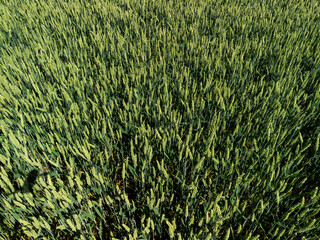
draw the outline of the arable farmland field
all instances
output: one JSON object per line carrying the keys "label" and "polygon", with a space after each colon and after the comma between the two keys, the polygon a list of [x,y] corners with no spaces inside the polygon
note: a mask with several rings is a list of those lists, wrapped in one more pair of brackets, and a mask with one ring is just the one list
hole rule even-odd
{"label": "arable farmland field", "polygon": [[241,240],[313,240],[320,239],[320,148],[320,5],[318,0],[200,0],[194,1],[174,0],[0,0],[0,239],[95,239],[216,240],[220,239]]}

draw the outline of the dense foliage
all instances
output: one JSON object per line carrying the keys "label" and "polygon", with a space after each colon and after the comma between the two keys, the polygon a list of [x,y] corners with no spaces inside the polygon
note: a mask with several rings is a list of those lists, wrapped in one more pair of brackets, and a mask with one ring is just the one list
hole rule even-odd
{"label": "dense foliage", "polygon": [[320,6],[317,0],[243,0],[235,1],[215,0],[181,1],[167,0],[51,0],[1,0],[0,8],[0,236],[5,239],[146,239],[314,239],[320,238],[319,144],[320,136]]}

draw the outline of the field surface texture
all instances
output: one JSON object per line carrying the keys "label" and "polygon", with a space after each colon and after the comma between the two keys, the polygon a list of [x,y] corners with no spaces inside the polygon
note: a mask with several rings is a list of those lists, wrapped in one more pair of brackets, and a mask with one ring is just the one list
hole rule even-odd
{"label": "field surface texture", "polygon": [[259,240],[306,239],[315,240],[320,238],[320,148],[320,2],[315,0],[101,0],[0,0],[0,239],[140,239]]}

